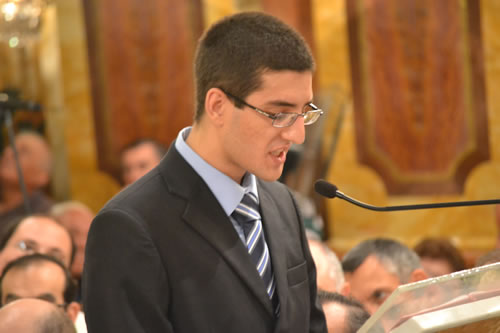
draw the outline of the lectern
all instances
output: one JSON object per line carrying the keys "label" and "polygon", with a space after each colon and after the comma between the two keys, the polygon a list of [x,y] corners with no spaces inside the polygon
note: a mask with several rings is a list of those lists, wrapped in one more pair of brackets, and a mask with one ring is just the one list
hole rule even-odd
{"label": "lectern", "polygon": [[443,276],[401,286],[396,289],[393,293],[360,329],[358,333],[417,333],[422,332],[465,333],[469,332],[500,333],[500,263],[493,264],[462,271]]}

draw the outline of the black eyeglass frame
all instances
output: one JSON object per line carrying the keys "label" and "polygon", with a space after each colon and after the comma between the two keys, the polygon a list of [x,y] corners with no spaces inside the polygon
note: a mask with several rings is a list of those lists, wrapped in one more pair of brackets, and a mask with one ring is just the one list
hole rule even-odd
{"label": "black eyeglass frame", "polygon": [[[271,113],[264,111],[248,103],[242,99],[232,94],[221,88],[218,88],[226,95],[236,101],[269,118],[272,119],[272,123],[273,127],[280,128],[289,127],[293,125],[299,116],[301,116],[305,119],[306,115],[313,113],[315,114],[319,114],[313,121],[308,123],[304,123],[304,125],[310,125],[314,123],[318,120],[321,115],[325,112],[312,103],[305,104],[313,109],[302,113],[287,112]],[[290,118],[290,122],[285,125],[281,126],[275,124],[275,121],[280,118],[281,115],[292,115],[295,117]]]}

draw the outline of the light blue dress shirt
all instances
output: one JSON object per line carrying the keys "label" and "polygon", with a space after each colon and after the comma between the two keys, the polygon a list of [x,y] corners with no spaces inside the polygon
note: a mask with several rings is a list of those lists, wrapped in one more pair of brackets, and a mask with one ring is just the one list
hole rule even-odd
{"label": "light blue dress shirt", "polygon": [[195,152],[191,148],[185,141],[190,133],[192,127],[186,127],[180,131],[175,142],[175,147],[181,155],[191,166],[206,183],[220,204],[231,221],[241,240],[245,243],[245,238],[242,227],[231,216],[231,215],[243,198],[244,195],[249,192],[253,193],[259,202],[256,180],[254,174],[246,173],[243,179],[242,185],[238,184],[231,178],[212,166],[203,159]]}

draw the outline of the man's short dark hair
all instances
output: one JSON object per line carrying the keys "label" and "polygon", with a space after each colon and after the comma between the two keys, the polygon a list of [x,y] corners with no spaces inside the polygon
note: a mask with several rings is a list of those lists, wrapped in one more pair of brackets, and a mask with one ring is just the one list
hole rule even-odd
{"label": "man's short dark hair", "polygon": [[329,292],[320,290],[318,293],[318,298],[321,304],[324,305],[330,303],[336,303],[346,308],[347,312],[345,329],[345,333],[354,333],[358,331],[368,319],[370,315],[363,306],[360,302],[350,297],[347,297],[335,292]]}
{"label": "man's short dark hair", "polygon": [[414,270],[421,267],[420,260],[417,254],[412,250],[406,246],[392,239],[382,238],[376,238],[363,241],[345,254],[342,260],[342,266],[344,273],[353,273],[371,254],[377,258],[387,271],[398,276],[401,284],[408,283]]}
{"label": "man's short dark hair", "polygon": [[76,296],[77,288],[75,281],[72,279],[71,274],[69,270],[64,264],[54,257],[42,254],[37,253],[29,255],[23,256],[12,261],[7,264],[4,269],[2,274],[0,276],[0,304],[2,301],[2,287],[4,278],[8,273],[9,271],[18,269],[20,270],[25,269],[31,266],[38,265],[49,262],[53,263],[60,267],[63,272],[64,272],[65,278],[64,295],[63,293],[64,301],[66,305],[74,301]]}
{"label": "man's short dark hair", "polygon": [[[299,72],[314,71],[314,61],[310,50],[303,38],[293,29],[275,17],[259,12],[244,12],[226,18],[213,25],[201,38],[197,48],[194,62],[195,66],[196,103],[195,122],[200,120],[204,110],[205,97],[208,90],[215,87],[223,89],[240,98],[244,99],[261,85],[260,76],[267,70],[275,71],[290,70]],[[236,101],[236,107],[241,107],[240,103]]]}
{"label": "man's short dark hair", "polygon": [[47,218],[53,220],[57,224],[64,228],[69,236],[71,241],[70,266],[72,265],[76,252],[76,245],[74,241],[73,237],[67,228],[55,218],[49,215],[43,214],[35,214],[31,215],[28,215],[17,217],[9,221],[3,230],[2,234],[0,236],[0,252],[3,251],[8,242],[23,221],[29,218],[35,217],[42,217]]}
{"label": "man's short dark hair", "polygon": [[166,154],[167,150],[167,149],[164,145],[157,141],[153,139],[149,138],[141,138],[131,142],[124,147],[123,148],[120,155],[122,155],[126,152],[132,149],[138,148],[140,146],[147,144],[151,145],[154,149],[159,159],[160,159]]}

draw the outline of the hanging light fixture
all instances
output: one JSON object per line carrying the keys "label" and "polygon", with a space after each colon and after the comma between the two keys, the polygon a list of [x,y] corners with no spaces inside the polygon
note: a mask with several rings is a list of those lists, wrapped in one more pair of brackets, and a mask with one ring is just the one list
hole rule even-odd
{"label": "hanging light fixture", "polygon": [[47,0],[0,0],[0,42],[7,42],[10,47],[16,47],[30,41],[37,39],[39,35],[41,23],[41,15],[44,8],[47,4]]}

